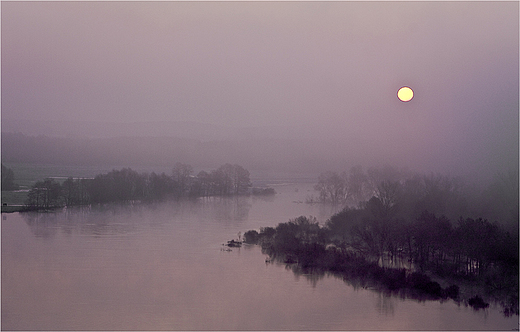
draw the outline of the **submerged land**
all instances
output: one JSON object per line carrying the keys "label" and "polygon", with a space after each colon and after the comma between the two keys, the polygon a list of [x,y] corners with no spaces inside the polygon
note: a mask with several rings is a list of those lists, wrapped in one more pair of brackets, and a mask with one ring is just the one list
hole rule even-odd
{"label": "submerged land", "polygon": [[[477,310],[485,308],[492,302],[499,304],[505,316],[519,315],[519,285],[518,173],[499,174],[491,184],[479,191],[459,179],[435,174],[424,175],[388,168],[369,168],[353,167],[347,173],[323,172],[314,187],[316,195],[308,196],[307,204],[326,204],[345,207],[321,225],[314,216],[302,216],[278,224],[244,232],[243,239],[228,241],[228,247],[240,247],[243,243],[260,246],[270,262],[284,264],[295,273],[318,278],[328,275],[333,275],[356,287],[369,288],[397,296],[422,300],[449,300],[471,306]],[[126,202],[134,203],[175,199],[193,199],[212,196],[273,195],[276,191],[267,187],[252,187],[249,171],[240,165],[225,164],[211,171],[200,171],[195,176],[192,166],[176,162],[170,174],[138,172],[129,168],[116,169],[90,177],[69,177],[59,180],[51,178],[35,181],[23,192],[19,192],[20,187],[16,182],[16,173],[2,164],[2,198],[23,199],[23,204],[2,206],[2,212],[23,211],[48,211],[70,206],[104,204]]]}
{"label": "submerged land", "polygon": [[[440,176],[415,176],[399,181],[383,180],[376,185],[371,198],[361,202],[355,207],[347,207],[330,217],[323,226],[313,217],[301,216],[276,226],[247,231],[244,235],[244,243],[259,244],[268,256],[267,262],[281,262],[298,274],[334,275],[357,287],[372,288],[398,296],[423,300],[444,300],[449,299],[472,306],[476,310],[488,307],[490,301],[501,305],[504,316],[519,315],[519,267],[518,196],[507,203],[491,205],[489,200],[497,199],[501,186],[497,182],[488,188],[487,195],[494,190],[495,196],[486,196],[482,204],[488,208],[504,209],[504,204],[509,204],[502,216],[503,223],[491,222],[486,219],[460,216],[454,220],[447,217],[458,212],[472,213],[476,211],[455,180]],[[361,194],[360,188],[367,187],[369,181],[355,183],[354,178],[329,172],[322,174],[315,188],[320,193],[317,202],[346,203],[350,199]],[[511,172],[509,180],[503,177],[499,181],[504,185],[518,188],[518,179],[514,183],[515,175]],[[355,175],[358,170],[349,175]]]}
{"label": "submerged land", "polygon": [[[517,248],[518,238],[498,228],[491,230],[492,226],[487,221],[468,219],[459,221],[458,225],[440,238],[435,235],[424,235],[428,230],[426,223],[443,222],[432,214],[423,214],[418,221],[419,225],[402,234],[401,238],[395,238],[395,251],[385,250],[377,254],[377,245],[373,239],[378,236],[375,230],[360,230],[353,227],[352,242],[339,239],[332,229],[339,223],[348,223],[351,210],[345,210],[333,216],[325,226],[321,226],[311,217],[302,216],[276,226],[247,231],[244,235],[244,243],[257,244],[262,247],[262,252],[268,255],[267,262],[282,262],[296,274],[314,275],[318,276],[327,274],[335,276],[356,287],[369,288],[402,297],[423,300],[444,300],[449,299],[469,305],[478,310],[489,306],[488,301],[494,301],[501,305],[503,314],[507,316],[519,314],[518,303],[518,253]],[[474,238],[476,232],[492,232],[485,235],[479,239]],[[477,230],[466,235],[469,227],[473,227]],[[389,249],[392,239],[387,239]],[[227,246],[237,246],[236,242]],[[481,242],[484,237],[489,240]]]}

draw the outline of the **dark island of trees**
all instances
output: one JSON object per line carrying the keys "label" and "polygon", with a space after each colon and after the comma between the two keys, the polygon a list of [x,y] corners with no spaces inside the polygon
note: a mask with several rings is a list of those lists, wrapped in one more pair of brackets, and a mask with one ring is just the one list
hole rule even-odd
{"label": "dark island of trees", "polygon": [[271,188],[251,188],[251,184],[249,171],[239,165],[225,164],[210,172],[201,171],[194,177],[192,166],[181,163],[176,163],[171,176],[164,173],[139,173],[129,168],[125,168],[98,175],[91,179],[75,179],[70,177],[61,183],[53,179],[46,179],[35,183],[29,191],[26,206],[26,210],[43,210],[66,206],[98,204],[117,202],[142,201],[152,201],[184,197],[192,198],[214,196],[224,196],[254,194],[258,195],[275,193]]}
{"label": "dark island of trees", "polygon": [[[468,304],[476,309],[488,307],[487,301],[494,300],[502,306],[504,315],[518,315],[519,269],[518,195],[511,209],[502,215],[510,221],[516,220],[516,227],[505,227],[497,222],[491,222],[482,218],[459,217],[451,220],[443,214],[459,208],[467,212],[471,210],[455,180],[438,176],[413,176],[405,179],[385,180],[375,184],[366,177],[342,178],[333,172],[323,173],[316,188],[322,201],[337,202],[355,197],[363,192],[372,194],[371,198],[354,207],[348,206],[328,219],[324,225],[317,224],[316,218],[302,216],[278,225],[245,232],[243,238],[245,243],[261,245],[263,252],[269,256],[268,261],[276,261],[284,263],[296,273],[311,275],[333,274],[354,285],[373,288],[407,297],[422,299],[451,299]],[[368,190],[368,185],[373,185],[372,190]],[[478,295],[474,287],[480,290]]]}

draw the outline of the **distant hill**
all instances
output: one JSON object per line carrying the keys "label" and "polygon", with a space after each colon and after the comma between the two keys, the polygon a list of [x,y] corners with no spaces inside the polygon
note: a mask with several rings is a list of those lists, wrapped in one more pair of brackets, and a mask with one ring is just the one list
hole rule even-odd
{"label": "distant hill", "polygon": [[[194,122],[166,122],[116,123],[60,121],[28,121],[1,119],[2,162],[41,163],[60,165],[88,165],[99,166],[114,165],[171,166],[176,162],[188,163],[197,169],[217,168],[224,163],[236,163],[252,171],[318,174],[327,170],[344,171],[355,165],[370,167],[386,165],[403,167],[422,172],[438,172],[462,176],[479,182],[490,180],[495,173],[518,167],[518,141],[499,141],[493,148],[467,149],[465,141],[455,141],[451,144],[439,145],[435,140],[428,142],[423,134],[424,139],[410,140],[408,135],[396,135],[393,139],[365,130],[361,126],[347,130],[339,122],[333,126],[322,126],[315,124],[304,127],[293,126],[247,127],[236,127]],[[490,146],[492,140],[482,140]]]}
{"label": "distant hill", "polygon": [[197,168],[209,169],[216,168],[225,163],[235,163],[241,165],[250,170],[271,171],[320,172],[324,163],[317,152],[308,153],[312,150],[296,140],[280,139],[252,139],[209,141],[205,142],[193,139],[170,137],[127,137],[93,138],[52,137],[43,135],[35,136],[30,136],[19,133],[2,133],[2,161],[13,163],[32,163],[62,165],[130,165],[153,166],[171,166],[178,162],[188,163]]}
{"label": "distant hill", "polygon": [[196,168],[206,169],[219,166],[224,163],[237,163],[250,170],[317,174],[330,166],[338,156],[330,150],[325,151],[322,143],[317,144],[316,137],[319,131],[302,130],[295,127],[235,127],[193,122],[164,122],[118,123],[58,121],[15,120],[2,119],[2,162],[41,163],[60,165],[119,165],[170,166],[177,162],[189,163]]}

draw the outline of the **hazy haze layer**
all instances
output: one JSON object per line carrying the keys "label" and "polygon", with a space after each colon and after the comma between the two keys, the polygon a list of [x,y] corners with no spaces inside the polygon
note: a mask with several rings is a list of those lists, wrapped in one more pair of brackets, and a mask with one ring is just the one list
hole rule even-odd
{"label": "hazy haze layer", "polygon": [[[236,140],[253,132],[256,139],[280,138],[297,140],[307,155],[319,150],[319,154],[301,159],[323,160],[323,168],[344,169],[358,163],[385,163],[428,171],[438,171],[477,176],[486,176],[509,167],[518,168],[518,120],[519,2],[2,2],[2,132],[22,131],[19,123],[46,121],[46,136],[59,136],[64,122],[71,128],[82,128],[82,122],[97,123],[90,132],[93,137],[126,136],[172,136],[206,140],[217,139]],[[406,104],[397,100],[396,91],[405,84],[415,90],[414,99]],[[204,123],[188,133],[176,129],[179,123]],[[154,130],[150,123],[163,123]],[[172,123],[171,132],[164,123]],[[306,166],[294,164],[294,170]]]}

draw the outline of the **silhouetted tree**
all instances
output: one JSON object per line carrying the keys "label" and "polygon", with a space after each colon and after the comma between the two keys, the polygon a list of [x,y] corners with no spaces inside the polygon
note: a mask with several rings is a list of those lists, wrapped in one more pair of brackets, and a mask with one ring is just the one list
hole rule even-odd
{"label": "silhouetted tree", "polygon": [[487,267],[491,263],[490,258],[492,257],[489,249],[495,247],[495,243],[499,238],[499,234],[498,225],[489,223],[488,221],[481,218],[476,219],[468,218],[466,219],[460,218],[458,224],[456,237],[460,244],[462,253],[466,259],[466,273],[471,274],[481,274]]}
{"label": "silhouetted tree", "polygon": [[255,230],[249,230],[244,233],[244,242],[246,243],[253,244],[257,244],[259,239],[259,233]]}
{"label": "silhouetted tree", "polygon": [[348,179],[344,173],[342,177],[335,172],[328,171],[319,175],[318,182],[314,187],[314,189],[319,192],[319,198],[321,202],[326,202],[334,204],[345,204],[352,194],[349,186]]}
{"label": "silhouetted tree", "polygon": [[242,167],[242,166],[236,164],[234,165],[233,166],[233,193],[236,195],[247,193],[249,187],[251,186],[250,175],[249,171]]}
{"label": "silhouetted tree", "polygon": [[351,201],[354,205],[358,205],[360,202],[368,200],[372,195],[372,193],[368,187],[368,177],[364,172],[361,166],[356,166],[351,168],[348,176],[349,186],[350,190],[352,194],[351,197],[352,201]]}
{"label": "silhouetted tree", "polygon": [[248,188],[251,186],[249,171],[238,165],[232,165],[228,163],[221,166],[216,170],[212,171],[210,175],[212,191],[214,191],[218,194],[223,195],[235,195],[247,193]]}
{"label": "silhouetted tree", "polygon": [[395,181],[382,181],[376,188],[376,193],[375,197],[379,199],[380,205],[379,210],[379,216],[376,217],[388,220],[396,216],[397,210],[397,204],[399,201],[400,195],[400,191],[401,187],[399,182]]}
{"label": "silhouetted tree", "polygon": [[61,198],[61,188],[60,184],[53,179],[45,179],[45,180],[36,182],[29,191],[27,200],[26,201],[26,205],[32,208],[42,209],[48,209],[60,206],[62,205]]}
{"label": "silhouetted tree", "polygon": [[12,169],[8,168],[2,164],[1,165],[1,177],[2,175],[1,182],[1,189],[2,191],[6,191],[17,190],[19,186],[13,182],[15,178],[14,172]]}
{"label": "silhouetted tree", "polygon": [[519,169],[514,169],[506,172],[497,173],[494,177],[492,182],[486,189],[482,191],[481,196],[478,203],[478,207],[477,211],[478,215],[483,215],[492,220],[499,220],[502,224],[507,225],[509,229],[518,229],[519,217]]}
{"label": "silhouetted tree", "polygon": [[197,175],[196,179],[197,179],[195,186],[196,184],[196,186],[194,191],[197,192],[198,196],[202,196],[203,197],[211,195],[211,189],[212,183],[211,178],[209,173],[205,171],[200,171]]}
{"label": "silhouetted tree", "polygon": [[359,227],[362,221],[364,215],[364,211],[362,209],[352,208],[344,208],[343,210],[335,214],[329,218],[326,223],[326,227],[329,231],[330,235],[333,240],[337,240],[341,243],[349,243],[353,241],[354,228]]}
{"label": "silhouetted tree", "polygon": [[113,170],[106,174],[97,175],[92,181],[89,187],[89,193],[93,203],[102,203],[119,201],[138,200],[145,198],[146,192],[146,178],[129,168],[124,168],[120,170]]}
{"label": "silhouetted tree", "polygon": [[191,180],[191,176],[193,172],[193,167],[190,165],[178,162],[174,166],[172,171],[173,179],[176,182],[178,190],[178,195],[181,196],[190,194]]}
{"label": "silhouetted tree", "polygon": [[70,206],[75,205],[79,205],[81,200],[80,195],[79,181],[74,181],[73,177],[69,177],[63,182],[62,187],[62,195],[65,202],[65,205]]}
{"label": "silhouetted tree", "polygon": [[148,178],[148,198],[153,200],[154,199],[164,199],[168,195],[174,193],[174,183],[173,179],[165,174],[164,172],[159,175],[152,171]]}

